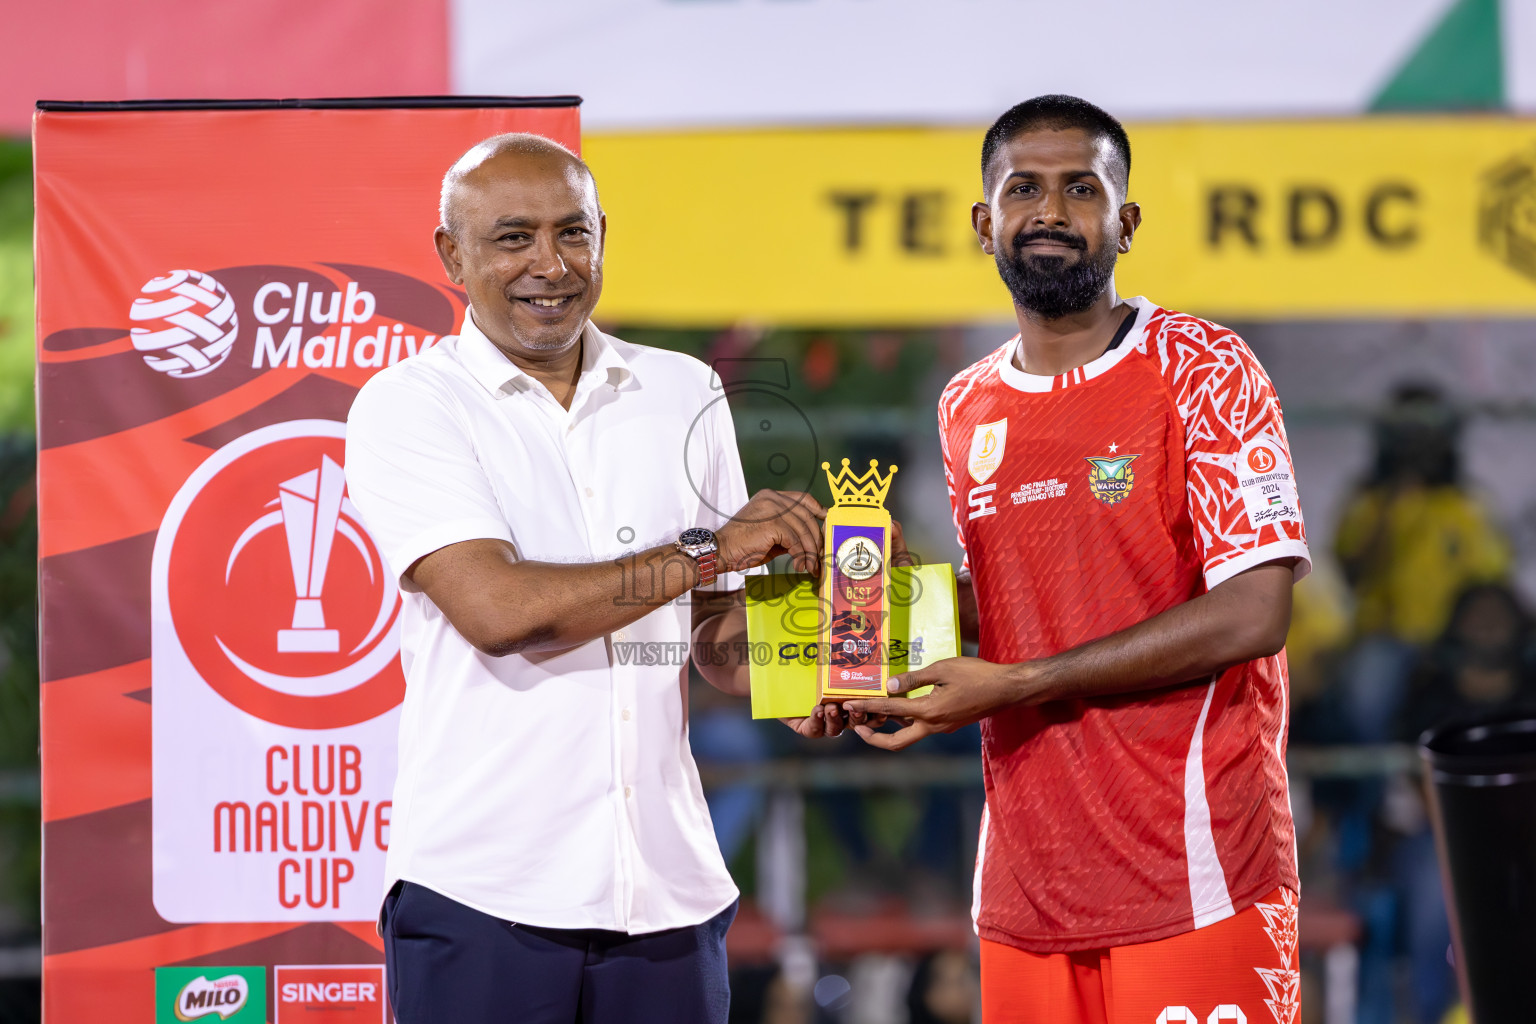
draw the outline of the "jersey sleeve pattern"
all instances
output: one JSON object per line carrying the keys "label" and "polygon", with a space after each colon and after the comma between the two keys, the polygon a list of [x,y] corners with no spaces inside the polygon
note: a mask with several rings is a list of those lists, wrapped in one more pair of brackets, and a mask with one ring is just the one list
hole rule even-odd
{"label": "jersey sleeve pattern", "polygon": [[1169,313],[1154,330],[1157,355],[1184,429],[1187,499],[1208,590],[1246,569],[1276,559],[1295,558],[1297,580],[1310,569],[1310,559],[1280,405],[1270,380],[1248,346],[1235,333],[1197,318]]}

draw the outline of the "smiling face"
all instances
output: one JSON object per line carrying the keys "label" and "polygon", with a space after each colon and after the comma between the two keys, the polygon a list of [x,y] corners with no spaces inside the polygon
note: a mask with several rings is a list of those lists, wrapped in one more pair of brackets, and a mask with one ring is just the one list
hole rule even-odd
{"label": "smiling face", "polygon": [[1110,286],[1118,254],[1128,251],[1141,214],[1136,204],[1124,202],[1124,176],[1111,141],[1076,128],[1027,130],[1006,141],[994,154],[986,176],[989,193],[986,202],[973,206],[973,222],[985,252],[995,257],[1001,275],[1019,307],[1047,320],[1085,311]]}
{"label": "smiling face", "polygon": [[575,345],[601,294],[603,244],[606,226],[591,177],[575,159],[563,153],[528,153],[511,151],[493,155],[464,175],[452,192],[454,232],[439,227],[434,241],[450,280],[466,288],[476,323],[489,339],[516,361],[542,362],[562,354]]}

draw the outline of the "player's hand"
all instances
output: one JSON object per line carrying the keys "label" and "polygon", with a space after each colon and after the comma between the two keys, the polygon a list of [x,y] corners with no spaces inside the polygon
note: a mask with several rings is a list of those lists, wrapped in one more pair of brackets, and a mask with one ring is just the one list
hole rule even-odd
{"label": "player's hand", "polygon": [[[847,723],[841,709],[835,704],[818,704],[809,716],[794,718],[781,718],[780,721],[800,735],[809,738],[837,737],[847,728]],[[862,715],[860,721],[864,720]]]}
{"label": "player's hand", "polygon": [[934,685],[933,692],[917,698],[873,698],[844,702],[848,714],[881,715],[908,721],[904,727],[892,733],[875,732],[877,725],[855,723],[854,730],[870,745],[889,750],[900,750],[929,735],[940,732],[952,732],[1021,699],[1011,666],[995,664],[978,658],[959,657],[944,660],[891,678],[888,688],[891,693],[906,693],[923,686]]}
{"label": "player's hand", "polygon": [[716,534],[722,570],[737,572],[763,564],[779,554],[789,554],[798,571],[818,575],[821,569],[824,508],[808,493],[763,489],[752,497]]}

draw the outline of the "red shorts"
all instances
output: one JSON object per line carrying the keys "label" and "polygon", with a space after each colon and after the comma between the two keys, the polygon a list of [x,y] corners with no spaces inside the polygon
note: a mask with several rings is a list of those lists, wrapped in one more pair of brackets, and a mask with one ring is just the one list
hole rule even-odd
{"label": "red shorts", "polygon": [[1072,953],[1036,954],[984,939],[980,945],[983,1024],[1298,1024],[1300,976],[1297,961],[1297,897],[1283,887],[1238,914],[1206,927],[1157,941]]}

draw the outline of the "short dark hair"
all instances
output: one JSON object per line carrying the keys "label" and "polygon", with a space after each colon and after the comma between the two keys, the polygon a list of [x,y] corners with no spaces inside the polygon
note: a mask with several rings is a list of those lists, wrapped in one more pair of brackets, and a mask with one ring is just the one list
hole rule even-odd
{"label": "short dark hair", "polygon": [[1127,190],[1131,163],[1131,149],[1127,133],[1119,121],[1101,108],[1078,97],[1060,94],[1048,94],[1029,99],[1013,106],[995,121],[984,137],[981,156],[981,165],[984,187],[989,195],[992,185],[990,166],[998,149],[1018,135],[1028,131],[1078,129],[1097,139],[1108,139],[1122,166],[1117,183],[1124,194]]}

